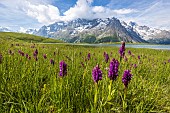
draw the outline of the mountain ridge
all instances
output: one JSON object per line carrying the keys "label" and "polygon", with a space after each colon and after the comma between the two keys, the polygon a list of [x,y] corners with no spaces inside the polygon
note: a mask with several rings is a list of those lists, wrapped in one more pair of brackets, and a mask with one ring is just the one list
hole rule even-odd
{"label": "mountain ridge", "polygon": [[124,27],[129,31],[133,31],[137,33],[140,37],[150,43],[163,44],[170,44],[170,29],[169,31],[167,30],[163,30],[156,28],[149,27],[145,25],[138,25],[137,23],[133,22],[126,23],[122,21],[123,22],[121,22]]}
{"label": "mountain ridge", "polygon": [[10,28],[0,26],[0,32],[11,32],[13,30],[8,29]]}
{"label": "mountain ridge", "polygon": [[100,39],[104,37],[110,37],[117,38],[118,41],[135,42],[146,42],[137,35],[136,32],[132,31],[133,32],[128,32],[121,24],[119,20],[118,19],[113,17],[114,18],[98,19],[89,20],[85,19],[78,19],[68,22],[57,22],[53,24],[46,26],[42,26],[38,31],[36,34],[37,35],[43,36],[56,38],[58,39],[62,39],[66,41],[68,41],[74,38],[77,39],[74,41],[80,41],[85,38],[85,35],[93,35],[97,38],[95,39]]}
{"label": "mountain ridge", "polygon": [[[43,26],[39,29],[30,29],[30,28],[23,31],[23,33],[36,35],[46,37],[59,39],[67,42],[76,43],[83,42],[88,43],[92,43],[113,42],[118,42],[122,41],[135,43],[136,42],[140,42],[144,43],[149,42],[147,43],[166,44],[170,44],[170,30],[163,30],[146,26],[147,25],[139,25],[135,22],[130,22],[128,23],[120,20],[116,18],[112,17],[113,18],[107,18],[103,19],[99,18],[95,19],[88,20],[90,19],[81,19],[79,18],[71,21],[63,22],[65,21],[56,22],[52,24]],[[7,28],[0,27],[0,32],[10,32],[13,30],[11,30]],[[20,31],[13,31],[15,32],[22,32]]]}

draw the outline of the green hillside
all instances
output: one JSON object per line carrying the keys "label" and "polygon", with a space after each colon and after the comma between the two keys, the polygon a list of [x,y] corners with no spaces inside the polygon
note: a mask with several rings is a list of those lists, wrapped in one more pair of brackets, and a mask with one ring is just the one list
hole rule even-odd
{"label": "green hillside", "polygon": [[9,41],[22,42],[26,42],[41,43],[61,43],[64,41],[57,40],[55,39],[47,38],[39,36],[32,35],[28,34],[21,33],[7,32],[0,32],[0,41],[6,40]]}

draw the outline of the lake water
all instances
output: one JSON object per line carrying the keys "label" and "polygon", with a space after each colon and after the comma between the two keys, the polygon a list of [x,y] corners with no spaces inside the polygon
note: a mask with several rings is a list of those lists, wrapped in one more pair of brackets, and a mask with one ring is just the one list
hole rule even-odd
{"label": "lake water", "polygon": [[[170,50],[170,45],[156,45],[142,44],[126,44],[126,47],[131,48],[143,48],[156,49],[169,50]],[[100,47],[105,46],[112,46],[119,47],[122,45],[120,44],[75,44],[75,43],[72,45],[77,45],[90,46],[95,46],[99,47],[102,46]]]}
{"label": "lake water", "polygon": [[[170,50],[170,45],[156,45],[142,44],[126,44],[126,47],[129,48],[143,48],[154,49],[169,50]],[[75,43],[40,43],[43,44],[66,44],[75,45],[90,46],[103,47],[101,46],[110,47],[119,47],[122,45],[120,44],[103,44],[105,43],[97,44],[89,44]]]}

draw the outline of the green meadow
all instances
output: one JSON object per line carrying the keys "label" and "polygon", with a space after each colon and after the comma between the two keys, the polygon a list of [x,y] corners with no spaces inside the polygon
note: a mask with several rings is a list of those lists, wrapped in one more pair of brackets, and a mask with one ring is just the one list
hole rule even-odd
{"label": "green meadow", "polygon": [[[120,59],[119,48],[115,47],[97,47],[63,44],[46,44],[43,42],[61,42],[59,41],[30,35],[9,33],[0,33],[0,107],[0,113],[78,113],[148,113],[146,112],[153,113],[170,113],[170,50],[139,49],[131,48],[126,48],[125,54],[125,58]],[[110,62],[113,58],[119,61],[118,75],[115,81],[108,78],[108,71],[110,66]],[[102,72],[102,80],[98,81],[98,83],[94,82],[92,75],[92,71],[97,64]],[[132,77],[127,88],[123,85],[122,78],[125,70],[131,70]],[[59,62],[64,61],[67,65],[67,74],[64,76],[59,76],[60,68]],[[104,52],[109,55],[109,61],[105,62]],[[37,48],[38,52],[35,58],[34,53]],[[90,57],[88,60],[88,55],[90,52]],[[54,63],[49,62],[53,59]],[[45,54],[47,58],[43,58]],[[128,53],[130,49],[131,54]]]}
{"label": "green meadow", "polygon": [[21,42],[34,43],[63,43],[62,41],[49,38],[45,38],[40,36],[38,36],[27,34],[22,33],[8,32],[0,32],[0,39],[1,43],[3,41],[14,42],[18,42],[23,43]]}

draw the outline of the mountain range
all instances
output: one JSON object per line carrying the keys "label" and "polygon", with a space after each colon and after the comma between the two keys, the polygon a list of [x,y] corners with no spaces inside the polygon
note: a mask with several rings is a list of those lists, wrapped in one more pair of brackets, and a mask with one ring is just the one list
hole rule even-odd
{"label": "mountain range", "polygon": [[61,39],[68,42],[84,42],[91,43],[100,42],[98,43],[107,42],[117,42],[121,41],[132,42],[146,42],[145,40],[141,39],[137,33],[133,31],[129,32],[121,23],[118,19],[114,18],[108,18],[106,19],[95,19],[91,20],[83,19],[78,19],[68,22],[57,22],[53,24],[46,26],[41,27],[36,34],[37,35]]}
{"label": "mountain range", "polygon": [[129,32],[133,31],[137,33],[140,38],[150,43],[163,44],[170,44],[170,31],[164,30],[159,29],[150,27],[143,25],[145,26],[141,26],[134,22],[132,22],[126,23],[122,21],[121,23]]}
{"label": "mountain range", "polygon": [[9,28],[3,27],[0,26],[0,32],[12,32]]}
{"label": "mountain range", "polygon": [[[24,32],[24,33],[37,35],[46,37],[59,39],[68,42],[76,43],[80,42],[93,43],[112,42],[116,42],[123,41],[136,43],[135,42],[145,42],[161,44],[170,44],[170,31],[158,29],[146,26],[145,25],[141,26],[134,22],[131,22],[127,23],[118,19],[113,17],[114,18],[98,19],[89,20],[87,19],[77,19],[72,21],[66,22],[63,21],[54,23],[46,26],[45,25],[43,26],[39,29],[38,30],[34,29],[29,29],[25,31]],[[12,31],[7,28],[4,28],[0,27],[0,31],[7,32]]]}

